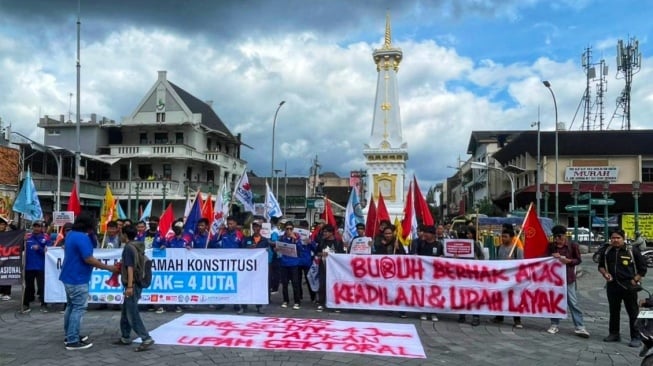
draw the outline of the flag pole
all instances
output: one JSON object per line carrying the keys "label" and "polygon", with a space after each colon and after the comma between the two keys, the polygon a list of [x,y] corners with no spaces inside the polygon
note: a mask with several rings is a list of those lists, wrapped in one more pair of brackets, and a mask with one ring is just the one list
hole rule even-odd
{"label": "flag pole", "polygon": [[[518,235],[516,236],[518,240],[521,236],[523,232],[523,228],[530,213],[532,209],[533,205],[533,203],[531,202],[528,209],[521,226]],[[517,242],[513,237],[513,241],[511,249],[508,258],[512,257]],[[526,245],[526,239],[524,236],[524,248]]]}

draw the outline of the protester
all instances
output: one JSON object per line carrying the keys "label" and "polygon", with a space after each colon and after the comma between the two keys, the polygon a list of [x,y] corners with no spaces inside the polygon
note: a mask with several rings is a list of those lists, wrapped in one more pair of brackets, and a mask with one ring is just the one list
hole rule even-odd
{"label": "protester", "polygon": [[89,285],[93,267],[116,273],[118,272],[115,266],[106,264],[93,257],[93,247],[87,232],[94,229],[95,225],[93,218],[84,212],[76,218],[71,232],[66,236],[64,258],[59,279],[63,282],[66,294],[67,304],[64,316],[64,326],[66,350],[86,349],[92,347],[92,343],[83,340],[88,338],[79,336],[83,315],[86,309],[89,295]]}
{"label": "protester", "polygon": [[599,255],[598,269],[606,281],[606,290],[609,306],[610,317],[609,322],[609,335],[602,340],[606,342],[617,342],[621,341],[620,332],[620,321],[621,303],[623,302],[629,317],[630,333],[630,347],[641,347],[640,335],[635,325],[638,313],[637,292],[641,287],[640,282],[647,272],[646,260],[642,256],[638,247],[630,247],[625,245],[625,231],[617,230],[611,233],[609,246]]}
{"label": "protester", "polygon": [[45,257],[46,248],[52,245],[49,235],[43,233],[43,225],[40,221],[35,221],[32,226],[32,232],[29,234],[25,244],[25,290],[21,312],[26,313],[31,310],[29,306],[30,302],[35,301],[35,283],[36,281],[37,292],[41,305],[40,312],[48,312],[48,308],[44,298]]}
{"label": "protester", "polygon": [[[517,246],[515,240],[514,241],[515,234],[513,230],[504,227],[502,231],[501,238],[501,244],[498,249],[497,254],[497,259],[504,260],[523,259],[523,250]],[[513,317],[514,324],[514,328],[518,329],[522,329],[523,327],[521,320],[521,317],[517,316]],[[492,321],[494,323],[502,323],[504,320],[504,316],[495,316]]]}
{"label": "protester", "polygon": [[[463,234],[466,239],[474,240],[474,258],[472,259],[479,260],[484,260],[484,254],[483,249],[481,243],[477,239],[477,234],[476,229],[472,226],[468,226]],[[480,316],[476,314],[472,314],[472,320],[471,325],[476,326],[480,325]],[[466,320],[466,314],[460,314],[458,320],[459,323],[464,323]]]}
{"label": "protester", "polygon": [[276,253],[275,249],[275,243],[283,234],[283,230],[280,230],[279,225],[279,217],[273,217],[270,219],[271,229],[271,234],[270,243],[271,251],[269,261],[269,292],[270,296],[277,294],[279,289],[281,268],[280,261],[280,255]]}
{"label": "protester", "polygon": [[[7,301],[11,300],[11,285],[2,285],[4,286],[0,286],[0,300],[3,301]],[[9,225],[9,220],[5,218],[0,216],[0,232],[5,232],[10,230]]]}
{"label": "protester", "polygon": [[[289,221],[284,226],[285,231],[278,241],[284,243],[295,245],[298,256],[294,257],[281,254],[280,261],[280,275],[283,299],[282,308],[287,308],[289,304],[289,293],[288,288],[289,280],[292,285],[294,302],[293,309],[295,310],[299,310],[301,306],[300,289],[301,284],[300,281],[299,270],[300,260],[299,255],[303,246],[298,236],[293,231],[294,227],[293,223]],[[280,254],[278,245],[275,250]]]}
{"label": "protester", "polygon": [[[423,256],[427,256],[440,257],[444,255],[443,244],[442,242],[436,239],[437,229],[433,226],[424,226],[422,232],[423,240],[417,240],[412,247],[414,251],[412,254]],[[432,321],[436,322],[439,320],[436,314],[434,313],[430,315]],[[427,320],[428,314],[422,314],[420,317],[421,320]]]}
{"label": "protester", "polygon": [[157,248],[163,244],[165,239],[160,237],[158,230],[159,218],[158,216],[150,216],[148,219],[148,228],[143,237],[146,249]]}
{"label": "protester", "polygon": [[147,224],[143,221],[137,221],[136,226],[137,234],[135,240],[138,241],[144,242],[145,241],[146,233]]}
{"label": "protester", "polygon": [[234,216],[228,216],[226,220],[226,228],[223,228],[220,233],[220,238],[219,247],[223,249],[236,249],[241,247],[244,236],[241,230],[239,230],[237,226],[237,222]]}
{"label": "protester", "polygon": [[[372,248],[373,254],[377,254],[376,250],[381,248],[383,245],[382,246],[382,242],[384,239],[384,230],[388,227],[393,227],[392,223],[390,221],[386,220],[382,220],[379,224],[379,229],[373,240],[373,246]],[[388,254],[386,253],[377,253],[380,254]]]}
{"label": "protester", "polygon": [[[583,314],[578,304],[575,267],[582,262],[578,243],[569,241],[566,235],[567,229],[564,225],[557,225],[552,228],[554,240],[554,244],[549,246],[548,254],[557,259],[566,266],[567,296],[567,306],[575,327],[574,333],[580,337],[585,338],[589,338],[590,334],[586,329],[583,323]],[[560,319],[556,318],[552,318],[550,328],[546,331],[551,334],[555,334],[559,332],[559,325]]]}
{"label": "protester", "polygon": [[319,266],[318,270],[319,276],[319,286],[317,302],[317,311],[321,313],[324,309],[326,304],[326,263],[329,253],[345,253],[344,245],[341,239],[335,237],[335,229],[332,225],[328,224],[322,228],[323,235],[321,240],[315,244],[314,252],[319,259]]}
{"label": "protester", "polygon": [[[107,223],[106,231],[103,237],[102,242],[102,248],[111,249],[116,249],[121,247],[121,243],[120,226],[117,221],[111,221]],[[122,226],[122,220],[121,223]]]}
{"label": "protester", "polygon": [[119,345],[128,345],[132,343],[131,336],[132,329],[141,340],[141,344],[134,350],[139,351],[143,351],[152,346],[155,342],[149,334],[141,318],[138,306],[138,302],[141,296],[142,289],[141,285],[136,276],[143,269],[144,263],[144,251],[145,247],[143,242],[135,241],[136,235],[136,229],[130,225],[124,228],[123,232],[128,240],[128,243],[124,246],[121,257],[121,281],[124,288],[124,298],[121,310],[120,326],[121,336],[114,344]]}
{"label": "protester", "polygon": [[[167,249],[165,248],[177,249],[190,248],[190,243],[184,238],[183,233],[183,228],[184,224],[182,220],[178,220],[173,223],[172,228],[174,236],[166,240],[161,245],[158,249]],[[182,312],[182,307],[178,306],[161,306],[156,309],[156,313],[159,314],[165,313],[167,311],[174,311],[178,313]]]}
{"label": "protester", "polygon": [[218,248],[218,237],[216,236],[212,238],[208,230],[209,224],[209,220],[205,218],[201,218],[197,223],[197,230],[193,237],[192,242],[192,248],[198,248],[202,249],[207,248]]}
{"label": "protester", "polygon": [[382,232],[382,236],[380,240],[375,240],[374,247],[374,254],[384,255],[391,254],[406,254],[405,248],[398,240],[395,235],[395,229],[394,225],[390,224],[385,226]]}
{"label": "protester", "polygon": [[359,224],[356,224],[356,236],[351,239],[348,244],[345,248],[346,253],[351,253],[351,249],[353,242],[357,239],[363,238],[367,238],[369,240],[368,244],[370,248],[370,252],[373,245],[373,242],[371,238],[365,236],[365,224],[361,223],[357,223]]}
{"label": "protester", "polygon": [[[267,239],[261,235],[261,224],[255,220],[252,225],[252,235],[244,239],[243,244],[243,249],[255,249],[259,248],[268,250],[269,246],[269,243]],[[238,314],[241,314],[247,311],[248,308],[248,304],[243,304],[238,311]],[[256,305],[257,313],[259,314],[263,314],[262,305],[258,304],[260,305]]]}

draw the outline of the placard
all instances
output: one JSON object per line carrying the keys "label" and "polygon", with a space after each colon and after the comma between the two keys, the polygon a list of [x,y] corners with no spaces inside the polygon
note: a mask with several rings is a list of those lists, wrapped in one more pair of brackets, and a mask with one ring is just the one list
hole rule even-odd
{"label": "placard", "polygon": [[444,257],[467,258],[474,258],[474,243],[473,239],[444,239],[443,243]]}
{"label": "placard", "polygon": [[292,243],[288,243],[277,241],[275,244],[277,253],[290,257],[296,257],[298,256],[297,251],[297,245]]}
{"label": "placard", "polygon": [[349,253],[355,255],[362,255],[371,254],[371,243],[372,239],[368,237],[358,237],[351,240]]}
{"label": "placard", "polygon": [[66,224],[67,223],[74,223],[74,212],[72,211],[57,211],[53,212],[53,225],[56,226],[62,226]]}

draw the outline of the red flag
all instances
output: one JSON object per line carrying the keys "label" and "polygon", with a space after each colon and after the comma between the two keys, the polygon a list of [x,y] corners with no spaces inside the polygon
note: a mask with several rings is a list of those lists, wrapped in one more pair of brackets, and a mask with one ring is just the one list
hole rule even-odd
{"label": "red flag", "polygon": [[76,184],[74,181],[73,184],[72,188],[68,202],[67,209],[67,211],[73,211],[76,218],[81,212],[81,206],[78,194],[77,193]]}
{"label": "red flag", "polygon": [[406,198],[404,210],[404,217],[401,223],[402,229],[402,237],[399,241],[403,240],[402,244],[406,244],[408,238],[412,238],[412,234],[416,233],[417,223],[416,225],[415,214],[413,204],[414,200],[413,199],[412,192],[413,188],[412,185],[409,185],[409,190]]}
{"label": "red flag", "polygon": [[161,238],[168,238],[169,233],[175,234],[171,231],[172,225],[174,219],[174,213],[172,208],[172,204],[171,202],[161,216],[159,222],[158,230]]}
{"label": "red flag", "polygon": [[428,205],[418,185],[416,177],[414,175],[414,209],[417,217],[421,220],[423,225],[431,226],[435,224],[432,216]]}
{"label": "red flag", "polygon": [[379,201],[378,201],[376,213],[377,215],[377,222],[380,222],[385,220],[390,222],[390,217],[381,192],[379,192],[379,198],[378,196]]}
{"label": "red flag", "polygon": [[337,225],[330,202],[327,196],[325,196],[325,206],[324,211],[321,216],[321,218],[325,220],[327,224],[328,224],[332,225],[337,231]]}
{"label": "red flag", "polygon": [[366,220],[365,233],[367,237],[373,238],[377,235],[378,225],[377,214],[376,209],[376,205],[374,201],[373,196],[371,196]]}
{"label": "red flag", "polygon": [[212,221],[214,216],[213,211],[214,207],[212,203],[212,201],[211,194],[209,193],[206,200],[204,202],[202,208],[202,218],[206,218],[209,222],[210,224]]}
{"label": "red flag", "polygon": [[531,203],[527,212],[522,229],[524,236],[524,259],[542,257],[547,255],[549,242],[545,232],[544,231],[538,218],[535,210],[533,210],[533,204]]}

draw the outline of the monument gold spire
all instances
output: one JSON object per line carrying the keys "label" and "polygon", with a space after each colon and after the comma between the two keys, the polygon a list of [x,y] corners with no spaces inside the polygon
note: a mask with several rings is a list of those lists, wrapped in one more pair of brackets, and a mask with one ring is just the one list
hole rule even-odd
{"label": "monument gold spire", "polygon": [[386,15],[386,21],[385,36],[385,40],[383,49],[391,49],[392,46],[391,31],[390,16],[389,11]]}

